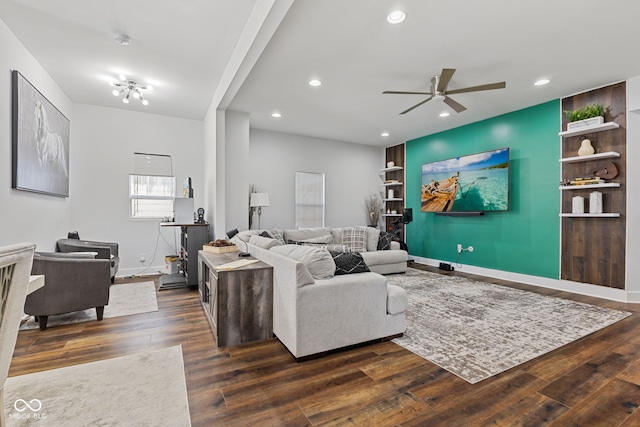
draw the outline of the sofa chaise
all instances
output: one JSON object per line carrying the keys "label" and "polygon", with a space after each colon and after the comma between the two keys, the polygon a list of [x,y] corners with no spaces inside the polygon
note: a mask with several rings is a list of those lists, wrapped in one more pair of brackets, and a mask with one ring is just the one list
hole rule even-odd
{"label": "sofa chaise", "polygon": [[405,311],[407,307],[407,295],[404,289],[387,283],[387,277],[371,271],[335,275],[336,265],[330,252],[323,249],[292,244],[274,245],[269,249],[264,245],[258,246],[258,239],[267,239],[254,235],[246,245],[248,252],[256,258],[273,266],[273,331],[275,335],[298,361],[324,354],[331,350],[379,339],[389,339],[403,334],[405,330]]}

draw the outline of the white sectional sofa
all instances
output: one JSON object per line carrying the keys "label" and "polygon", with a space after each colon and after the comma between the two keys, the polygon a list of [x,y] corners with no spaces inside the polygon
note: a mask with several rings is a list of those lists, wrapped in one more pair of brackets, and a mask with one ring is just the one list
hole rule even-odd
{"label": "white sectional sofa", "polygon": [[[361,253],[364,260],[371,271],[381,274],[403,273],[407,271],[407,265],[408,255],[406,251],[400,249],[399,243],[394,241],[390,242],[390,249],[384,250],[377,250],[380,237],[380,230],[370,227],[346,227],[338,228],[322,227],[324,228],[295,229],[247,230],[239,233],[231,239],[242,251],[248,252],[247,245],[251,236],[266,232],[270,234],[278,234],[282,239],[281,244],[292,242],[319,247],[330,246],[349,246],[352,251]],[[354,235],[363,229],[365,233],[364,251],[350,245],[359,243]],[[351,236],[345,236],[345,232],[352,232]]]}
{"label": "white sectional sofa", "polygon": [[374,272],[334,275],[335,265],[328,251],[319,248],[295,245],[275,245],[270,250],[261,237],[255,237],[251,240],[255,243],[261,242],[261,246],[249,243],[244,244],[244,249],[253,256],[273,266],[274,275],[273,332],[297,360],[323,354],[327,351],[373,340],[401,335],[405,330],[405,312],[407,305],[407,296],[404,289],[387,283],[386,277]]}

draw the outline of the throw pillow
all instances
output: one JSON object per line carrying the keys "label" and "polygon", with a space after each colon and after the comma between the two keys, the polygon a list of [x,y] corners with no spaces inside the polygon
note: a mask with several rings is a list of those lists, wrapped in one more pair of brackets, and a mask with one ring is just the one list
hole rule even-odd
{"label": "throw pillow", "polygon": [[387,250],[391,249],[391,243],[392,241],[396,241],[398,240],[395,234],[383,231],[380,234],[377,246],[377,250]]}
{"label": "throw pillow", "polygon": [[268,231],[272,238],[277,240],[279,241],[281,245],[284,245],[286,243],[284,239],[283,234],[278,230],[274,228]]}
{"label": "throw pillow", "polygon": [[367,235],[367,240],[366,245],[367,251],[376,251],[377,249],[377,245],[379,238],[380,231],[378,228],[370,227],[366,227]]}
{"label": "throw pillow", "polygon": [[327,279],[334,276],[336,267],[331,254],[325,250],[309,246],[287,245],[272,247],[270,251],[289,257],[304,264],[314,279]]}
{"label": "throw pillow", "polygon": [[342,235],[342,244],[350,247],[353,252],[363,252],[367,251],[367,227],[344,227]]}
{"label": "throw pillow", "polygon": [[272,239],[274,238],[266,231],[262,231],[259,235],[259,236]]}
{"label": "throw pillow", "polygon": [[269,249],[275,246],[280,246],[279,241],[270,237],[264,237],[260,235],[254,235],[250,237],[249,244],[260,247],[265,249]]}
{"label": "throw pillow", "polygon": [[338,252],[331,252],[336,268],[335,275],[339,275],[369,272],[370,270],[367,266],[361,254],[354,252],[350,253]]}

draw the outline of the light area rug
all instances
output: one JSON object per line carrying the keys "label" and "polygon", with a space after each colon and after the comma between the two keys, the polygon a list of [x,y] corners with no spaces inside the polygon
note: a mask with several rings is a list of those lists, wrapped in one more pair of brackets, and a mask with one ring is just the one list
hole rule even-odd
{"label": "light area rug", "polygon": [[408,308],[406,314],[407,328],[404,336],[392,341],[471,383],[475,383],[521,364],[601,329],[625,318],[632,313],[609,309],[459,277],[443,275],[410,268],[405,275],[387,275],[389,282],[406,289],[408,297]]}
{"label": "light area rug", "polygon": [[8,426],[113,426],[191,426],[182,350],[179,345],[125,356],[8,378],[4,388],[4,409]]}
{"label": "light area rug", "polygon": [[[153,281],[111,285],[110,289],[109,304],[104,307],[103,319],[111,318],[158,311],[155,285]],[[95,308],[69,313],[60,315],[50,316],[47,324],[47,328],[63,325],[91,321],[97,321],[97,317]],[[21,325],[20,330],[36,329],[40,327],[32,315]]]}

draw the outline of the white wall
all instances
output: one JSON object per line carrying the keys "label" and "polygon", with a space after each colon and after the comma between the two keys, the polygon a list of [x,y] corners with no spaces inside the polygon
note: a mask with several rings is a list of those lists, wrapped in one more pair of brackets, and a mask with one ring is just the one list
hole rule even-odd
{"label": "white wall", "polygon": [[[269,194],[270,206],[262,209],[261,228],[294,228],[294,179],[295,171],[325,173],[326,226],[342,226],[367,225],[367,217],[364,207],[365,196],[371,192],[379,192],[381,181],[379,170],[384,167],[384,148],[314,138],[255,129],[250,129],[249,183],[256,183]],[[236,226],[227,219],[228,229]],[[245,209],[244,216],[248,215]]]}
{"label": "white wall", "polygon": [[[35,242],[39,251],[54,251],[56,239],[65,236],[71,224],[71,210],[69,199],[65,198],[11,189],[12,154],[11,131],[11,100],[12,93],[11,70],[17,70],[73,123],[72,103],[40,65],[17,39],[4,23],[0,20],[0,67],[2,71],[0,79],[0,127],[0,172],[0,234],[0,246],[26,241]],[[75,146],[70,140],[70,153],[73,154]],[[74,173],[73,165],[70,165],[70,173]]]}
{"label": "white wall", "polygon": [[626,224],[627,228],[626,245],[626,291],[631,293],[630,297],[635,301],[640,301],[640,265],[637,261],[640,257],[640,224],[637,220],[640,216],[640,200],[635,185],[640,179],[640,168],[634,166],[638,164],[635,159],[640,160],[640,148],[637,144],[640,140],[640,77],[636,77],[627,81],[627,153],[627,164],[621,166],[625,169],[627,176],[627,195]]}
{"label": "white wall", "polygon": [[139,254],[145,253],[147,260],[146,265],[152,265],[148,273],[164,267],[164,256],[175,253],[180,244],[178,227],[159,227],[159,220],[129,220],[128,175],[133,172],[133,152],[139,152],[170,155],[172,159],[173,173],[180,191],[182,181],[188,177],[192,177],[195,208],[204,206],[203,141],[203,123],[199,121],[142,113],[83,104],[75,104],[73,110],[74,119],[71,123],[71,138],[73,145],[70,158],[71,176],[69,201],[72,207],[72,221],[64,234],[71,229],[78,231],[81,238],[92,240],[114,241],[120,244],[120,268],[118,275],[140,274],[145,267],[139,262]]}
{"label": "white wall", "polygon": [[225,231],[233,228],[246,229],[248,225],[247,209],[249,193],[249,156],[250,150],[249,137],[250,133],[248,113],[225,110],[225,189],[225,224],[233,224],[232,227],[225,228]]}

